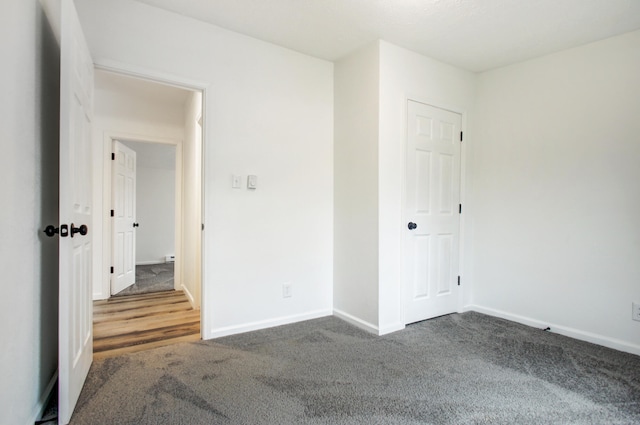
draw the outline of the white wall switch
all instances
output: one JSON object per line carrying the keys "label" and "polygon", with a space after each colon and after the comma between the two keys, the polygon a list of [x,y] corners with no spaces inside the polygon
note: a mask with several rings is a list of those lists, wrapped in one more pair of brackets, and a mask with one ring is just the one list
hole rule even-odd
{"label": "white wall switch", "polygon": [[247,179],[247,188],[250,189],[256,189],[257,187],[257,176],[255,175],[249,175]]}
{"label": "white wall switch", "polygon": [[284,283],[282,287],[282,290],[283,298],[287,298],[292,297],[292,287],[290,283]]}
{"label": "white wall switch", "polygon": [[232,188],[241,188],[242,182],[242,176],[233,175],[232,178]]}

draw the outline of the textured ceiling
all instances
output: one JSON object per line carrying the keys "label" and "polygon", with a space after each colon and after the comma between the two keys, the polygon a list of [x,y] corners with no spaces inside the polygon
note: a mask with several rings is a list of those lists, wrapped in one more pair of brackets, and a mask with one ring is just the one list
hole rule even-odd
{"label": "textured ceiling", "polygon": [[478,72],[528,59],[634,30],[640,29],[640,0],[137,0],[143,3],[168,10],[317,57],[333,61],[368,43],[381,39],[464,69]]}

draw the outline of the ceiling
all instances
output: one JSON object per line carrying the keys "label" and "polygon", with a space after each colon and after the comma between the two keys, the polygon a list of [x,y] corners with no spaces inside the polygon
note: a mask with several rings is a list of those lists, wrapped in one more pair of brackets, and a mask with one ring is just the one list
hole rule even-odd
{"label": "ceiling", "polygon": [[640,0],[267,0],[138,0],[138,1],[320,58],[334,61],[379,38],[446,63],[475,72],[479,72],[506,65],[635,30],[640,28]]}

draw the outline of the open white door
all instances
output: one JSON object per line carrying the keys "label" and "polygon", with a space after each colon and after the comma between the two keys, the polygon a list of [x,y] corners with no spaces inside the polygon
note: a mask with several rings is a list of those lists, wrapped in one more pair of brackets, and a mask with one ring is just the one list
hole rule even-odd
{"label": "open white door", "polygon": [[112,188],[113,196],[112,202],[114,219],[113,226],[113,251],[112,255],[114,271],[111,286],[111,295],[116,294],[131,285],[135,282],[136,230],[139,224],[135,222],[136,216],[136,152],[118,141],[114,141],[113,146]]}
{"label": "open white door", "polygon": [[91,287],[92,229],[88,228],[92,220],[91,141],[93,87],[93,65],[72,0],[61,0],[60,9],[61,80],[60,107],[60,178],[59,207],[60,211],[59,292],[59,424],[65,424],[69,422],[92,362],[92,292]]}
{"label": "open white door", "polygon": [[456,113],[409,100],[408,106],[405,217],[407,221],[404,231],[405,293],[405,323],[411,323],[458,311],[459,297],[458,272],[460,218],[460,203],[461,115]]}

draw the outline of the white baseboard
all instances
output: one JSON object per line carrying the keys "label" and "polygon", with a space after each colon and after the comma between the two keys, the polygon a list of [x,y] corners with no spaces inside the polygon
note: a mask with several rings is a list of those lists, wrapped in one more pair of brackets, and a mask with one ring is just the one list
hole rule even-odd
{"label": "white baseboard", "polygon": [[92,301],[105,300],[109,298],[111,296],[107,295],[106,296],[101,292],[99,293],[93,293]]}
{"label": "white baseboard", "polygon": [[159,259],[157,260],[139,261],[136,262],[136,266],[143,265],[147,265],[164,264],[166,263],[164,259]]}
{"label": "white baseboard", "polygon": [[378,335],[380,336],[384,335],[398,331],[405,329],[406,325],[401,323],[397,323],[391,325],[380,328],[379,327]]}
{"label": "white baseboard", "polygon": [[333,315],[353,325],[370,333],[377,335],[379,334],[379,330],[378,326],[372,324],[366,321],[349,314],[338,309],[333,309]]}
{"label": "white baseboard", "polygon": [[381,328],[368,322],[338,309],[334,309],[333,315],[353,325],[370,333],[380,336],[384,335],[404,329],[406,327],[403,323],[398,323],[387,326]]}
{"label": "white baseboard", "polygon": [[189,290],[183,283],[181,286],[181,289],[184,293],[188,299],[191,305],[194,310],[199,308],[199,306],[196,306],[195,299],[193,295]]}
{"label": "white baseboard", "polygon": [[205,339],[217,338],[246,332],[264,329],[314,319],[329,316],[332,314],[330,310],[318,310],[302,314],[282,317],[239,325],[219,328],[214,328],[210,330],[209,334],[205,336]]}
{"label": "white baseboard", "polygon": [[37,421],[41,419],[47,406],[47,403],[56,384],[58,377],[58,370],[56,370],[45,388],[40,396],[39,400],[34,409],[34,414],[33,412],[32,419],[26,425],[33,425]]}
{"label": "white baseboard", "polygon": [[476,305],[469,305],[464,307],[463,311],[474,311],[492,316],[501,318],[537,328],[544,329],[549,327],[551,332],[557,333],[562,335],[600,345],[617,350],[637,355],[640,355],[640,345],[633,344],[628,342],[572,328],[542,321],[528,317],[522,316],[499,310],[484,307]]}

